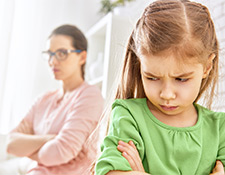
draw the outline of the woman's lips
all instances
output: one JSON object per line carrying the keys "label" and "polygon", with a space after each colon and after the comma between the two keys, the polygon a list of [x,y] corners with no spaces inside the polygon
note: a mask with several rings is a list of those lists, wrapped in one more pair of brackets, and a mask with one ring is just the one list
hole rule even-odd
{"label": "woman's lips", "polygon": [[178,108],[176,107],[178,106],[172,106],[160,105],[163,110],[168,111],[172,111]]}
{"label": "woman's lips", "polygon": [[55,72],[59,72],[59,69],[53,68],[52,71]]}

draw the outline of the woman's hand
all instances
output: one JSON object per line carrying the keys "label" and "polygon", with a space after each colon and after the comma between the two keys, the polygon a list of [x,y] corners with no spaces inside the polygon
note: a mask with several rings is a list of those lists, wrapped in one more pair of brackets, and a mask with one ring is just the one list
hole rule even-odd
{"label": "woman's hand", "polygon": [[15,130],[13,131],[15,132],[19,132],[20,133],[33,135],[34,133],[32,125],[25,120],[22,120]]}
{"label": "woman's hand", "polygon": [[216,163],[216,164],[211,174],[209,175],[224,175],[225,173],[224,174],[224,169],[223,165],[221,161],[217,160]]}
{"label": "woman's hand", "polygon": [[55,138],[55,135],[33,135],[16,132],[15,133],[11,133],[8,138],[7,148],[7,152],[14,155],[21,157],[27,156],[26,157],[30,156],[36,152],[47,142]]}
{"label": "woman's hand", "polygon": [[141,159],[137,150],[136,147],[132,141],[127,142],[129,143],[122,142],[124,141],[119,141],[117,148],[128,161],[133,171],[145,172],[144,168],[143,167]]}

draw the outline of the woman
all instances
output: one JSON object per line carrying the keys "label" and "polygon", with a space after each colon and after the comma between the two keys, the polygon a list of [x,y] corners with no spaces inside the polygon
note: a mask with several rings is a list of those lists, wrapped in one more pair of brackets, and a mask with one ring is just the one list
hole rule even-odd
{"label": "woman", "polygon": [[42,53],[47,57],[50,68],[53,72],[55,79],[62,81],[62,88],[54,91],[48,92],[38,98],[27,114],[19,124],[9,135],[9,140],[7,150],[10,153],[21,157],[25,156],[36,161],[36,165],[27,172],[28,175],[47,175],[56,174],[64,175],[71,174],[89,174],[89,168],[92,162],[95,157],[96,149],[94,145],[96,145],[94,136],[92,140],[93,145],[89,144],[90,136],[96,127],[101,115],[103,107],[103,99],[100,90],[94,86],[88,85],[84,78],[84,69],[87,53],[87,41],[83,33],[77,27],[70,25],[64,25],[55,29],[50,36],[48,42],[48,50]]}

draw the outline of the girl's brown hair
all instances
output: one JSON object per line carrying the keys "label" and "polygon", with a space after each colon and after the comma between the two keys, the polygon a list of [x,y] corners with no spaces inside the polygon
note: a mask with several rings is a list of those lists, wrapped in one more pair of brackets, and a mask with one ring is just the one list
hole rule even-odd
{"label": "girl's brown hair", "polygon": [[[143,55],[155,55],[165,53],[172,53],[177,59],[181,63],[185,62],[190,63],[201,63],[205,66],[211,54],[215,55],[213,62],[212,68],[208,76],[202,80],[200,91],[195,101],[196,103],[205,92],[206,106],[211,107],[213,97],[218,78],[218,64],[219,48],[214,26],[208,8],[198,3],[187,0],[158,0],[148,5],[138,22],[137,20],[136,26],[129,38],[122,71],[121,80],[118,86],[115,99],[141,98],[146,97],[141,78],[139,57]],[[105,118],[109,116],[109,111],[105,113]]]}
{"label": "girl's brown hair", "polygon": [[173,53],[179,61],[194,62],[202,63],[204,66],[209,58],[212,54],[216,55],[213,61],[212,69],[207,77],[203,79],[198,97],[196,98],[195,102],[205,93],[207,107],[211,106],[218,77],[218,51],[219,53],[218,43],[213,22],[208,9],[204,6],[198,3],[187,0],[157,0],[148,6],[141,17],[138,21],[135,28],[130,36],[126,52],[122,74],[122,78],[117,90],[116,98],[120,98],[124,99],[145,97],[140,71],[140,64],[139,57],[142,55],[156,55],[162,53]]}
{"label": "girl's brown hair", "polygon": [[[87,39],[86,38],[82,31],[75,26],[74,25],[70,25],[66,24],[68,25],[63,25],[58,27],[52,31],[51,36],[50,34],[49,38],[53,36],[54,35],[62,35],[69,36],[72,40],[72,44],[74,48],[79,50],[86,51],[87,51],[88,45]],[[81,74],[83,79],[84,79],[85,73],[85,65],[84,63],[81,67]]]}

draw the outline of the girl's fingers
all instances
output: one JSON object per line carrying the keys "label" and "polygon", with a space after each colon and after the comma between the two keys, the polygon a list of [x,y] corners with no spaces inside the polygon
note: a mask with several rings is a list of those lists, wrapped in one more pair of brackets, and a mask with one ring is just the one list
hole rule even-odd
{"label": "girl's fingers", "polygon": [[134,160],[137,160],[137,154],[133,148],[133,146],[132,148],[129,144],[122,141],[117,142],[120,144],[117,147],[118,150],[122,153],[123,157],[125,157],[128,161],[130,165],[133,170],[136,170],[136,161]]}
{"label": "girl's fingers", "polygon": [[[132,146],[135,152],[139,155],[139,153],[134,143],[132,142],[134,141],[129,141],[128,144]],[[139,156],[138,155],[138,157],[139,157]]]}
{"label": "girl's fingers", "polygon": [[140,159],[139,154],[139,153],[136,148],[135,143],[134,145],[133,141],[129,141],[128,143],[122,142],[124,141],[119,141],[119,145],[121,145],[125,147],[128,151],[131,151],[129,153],[133,155],[135,155],[136,158]]}
{"label": "girl's fingers", "polygon": [[224,169],[223,165],[221,161],[217,160],[216,163],[216,164],[213,170],[212,174],[209,175],[224,175]]}
{"label": "girl's fingers", "polygon": [[119,141],[119,146],[118,144],[117,149],[121,152],[122,152],[123,157],[125,157],[128,161],[132,169],[132,170],[137,171],[145,172],[144,168],[143,167],[141,159],[139,155],[139,153],[136,148],[136,147],[132,141],[127,142],[129,143],[122,142],[124,141]]}
{"label": "girl's fingers", "polygon": [[117,146],[121,146],[125,148],[121,148],[123,152],[125,152],[133,158],[136,159],[139,157],[139,154],[137,150],[136,151],[136,146],[135,149],[130,145],[129,144],[122,141],[119,141],[119,145]]}
{"label": "girl's fingers", "polygon": [[140,171],[145,172],[145,171],[143,167],[142,161],[139,155],[139,153],[134,143],[132,142],[134,141],[130,141],[128,142],[130,146],[131,145],[135,151],[136,152],[138,161],[136,161],[136,166],[138,167],[139,171],[142,170]]}
{"label": "girl's fingers", "polygon": [[133,171],[138,171],[138,170],[134,161],[131,157],[132,156],[130,156],[125,152],[122,153],[123,157],[127,159]]}
{"label": "girl's fingers", "polygon": [[124,152],[128,155],[129,155],[131,159],[137,159],[136,154],[133,150],[130,150],[132,149],[134,148],[129,149],[131,148],[128,148],[122,145],[118,145],[117,148],[121,153],[125,153]]}
{"label": "girl's fingers", "polygon": [[131,145],[135,150],[136,148],[136,147],[134,143],[132,142],[134,141],[129,141],[128,144]]}

